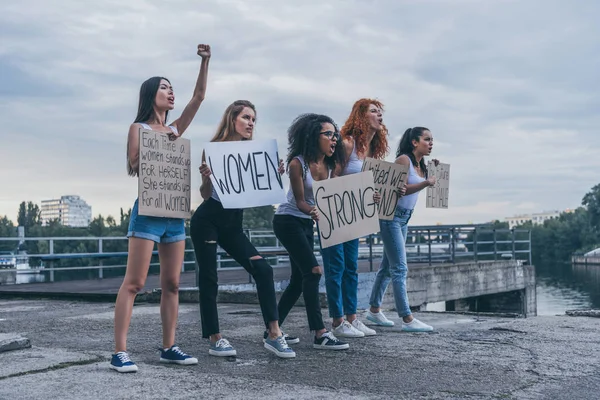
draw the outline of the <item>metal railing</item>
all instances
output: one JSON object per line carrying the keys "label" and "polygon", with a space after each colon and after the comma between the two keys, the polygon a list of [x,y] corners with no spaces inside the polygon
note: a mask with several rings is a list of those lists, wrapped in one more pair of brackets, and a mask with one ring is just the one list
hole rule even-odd
{"label": "metal railing", "polygon": [[[44,281],[83,279],[101,279],[114,276],[123,276],[127,257],[127,237],[19,237],[0,238],[0,242],[15,242],[15,248],[25,249],[26,254],[15,254],[17,272],[44,274]],[[482,225],[436,225],[434,226],[409,226],[406,243],[407,259],[409,263],[426,263],[430,265],[443,262],[454,263],[464,261],[505,260],[520,260],[531,263],[531,231],[523,229],[496,229]],[[259,252],[276,267],[286,266],[288,261],[287,252],[281,245],[272,231],[247,230],[246,234]],[[382,239],[378,233],[359,239],[359,259],[368,259],[370,271],[374,270],[374,259],[382,256],[383,250]],[[218,247],[217,260],[219,269],[242,269],[239,265]],[[182,272],[195,269],[195,258],[191,241],[188,236],[186,246]],[[154,250],[149,273],[157,273],[159,265],[157,256],[158,252]],[[315,254],[320,258],[318,241],[315,235]]]}

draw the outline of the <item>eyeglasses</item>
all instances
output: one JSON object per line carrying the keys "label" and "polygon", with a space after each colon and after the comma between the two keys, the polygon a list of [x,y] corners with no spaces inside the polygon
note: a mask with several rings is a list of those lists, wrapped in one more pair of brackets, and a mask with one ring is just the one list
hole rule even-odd
{"label": "eyeglasses", "polygon": [[335,139],[335,140],[339,141],[341,138],[340,134],[338,132],[330,131],[324,131],[319,133],[325,136],[331,140]]}

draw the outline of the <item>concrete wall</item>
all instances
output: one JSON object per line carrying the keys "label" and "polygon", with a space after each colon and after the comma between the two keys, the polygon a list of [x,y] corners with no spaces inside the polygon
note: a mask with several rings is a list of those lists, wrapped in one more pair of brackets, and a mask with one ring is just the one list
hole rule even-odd
{"label": "concrete wall", "polygon": [[[524,265],[520,262],[508,260],[434,265],[410,265],[407,280],[408,297],[411,307],[425,309],[428,303],[461,300],[466,300],[456,303],[461,311],[484,311],[475,309],[468,300],[493,295],[493,298],[483,298],[478,302],[490,309],[485,311],[520,313],[525,316],[536,316],[535,268],[530,265]],[[223,285],[219,287],[219,301],[231,303],[257,303],[255,284],[242,284],[240,285]],[[369,298],[377,272],[359,273],[358,294],[358,309],[365,309],[369,307]],[[391,283],[384,298],[383,309],[394,309],[395,307]],[[180,300],[197,302],[197,291],[188,291],[180,293]],[[324,277],[320,281],[321,304],[326,307]],[[275,284],[279,296],[290,281],[282,281]],[[296,305],[303,305],[302,297]]]}
{"label": "concrete wall", "polygon": [[16,269],[0,269],[0,285],[13,284],[15,284],[16,280]]}

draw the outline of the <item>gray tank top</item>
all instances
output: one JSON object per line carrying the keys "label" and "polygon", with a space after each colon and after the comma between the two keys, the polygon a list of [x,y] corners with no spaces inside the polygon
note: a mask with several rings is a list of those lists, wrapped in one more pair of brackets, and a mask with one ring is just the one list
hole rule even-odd
{"label": "gray tank top", "polygon": [[[298,208],[291,184],[287,194],[287,201],[279,205],[277,209],[276,214],[296,216],[295,217],[310,219],[312,217],[304,213]],[[304,198],[307,204],[311,206],[315,205],[313,190],[313,183],[314,181],[309,167],[301,155],[295,157],[301,164],[303,173],[304,193]],[[329,172],[329,178],[331,175],[331,169]]]}

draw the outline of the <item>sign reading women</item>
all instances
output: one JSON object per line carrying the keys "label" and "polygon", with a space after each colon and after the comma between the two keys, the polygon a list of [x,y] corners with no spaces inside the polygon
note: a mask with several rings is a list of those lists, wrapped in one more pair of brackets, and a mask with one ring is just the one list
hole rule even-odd
{"label": "sign reading women", "polygon": [[247,208],[274,204],[286,201],[281,175],[278,173],[279,159],[276,140],[255,140],[231,142],[210,142],[205,147],[205,154],[206,162],[212,173],[211,180],[214,187],[224,208],[228,209],[235,208]]}

